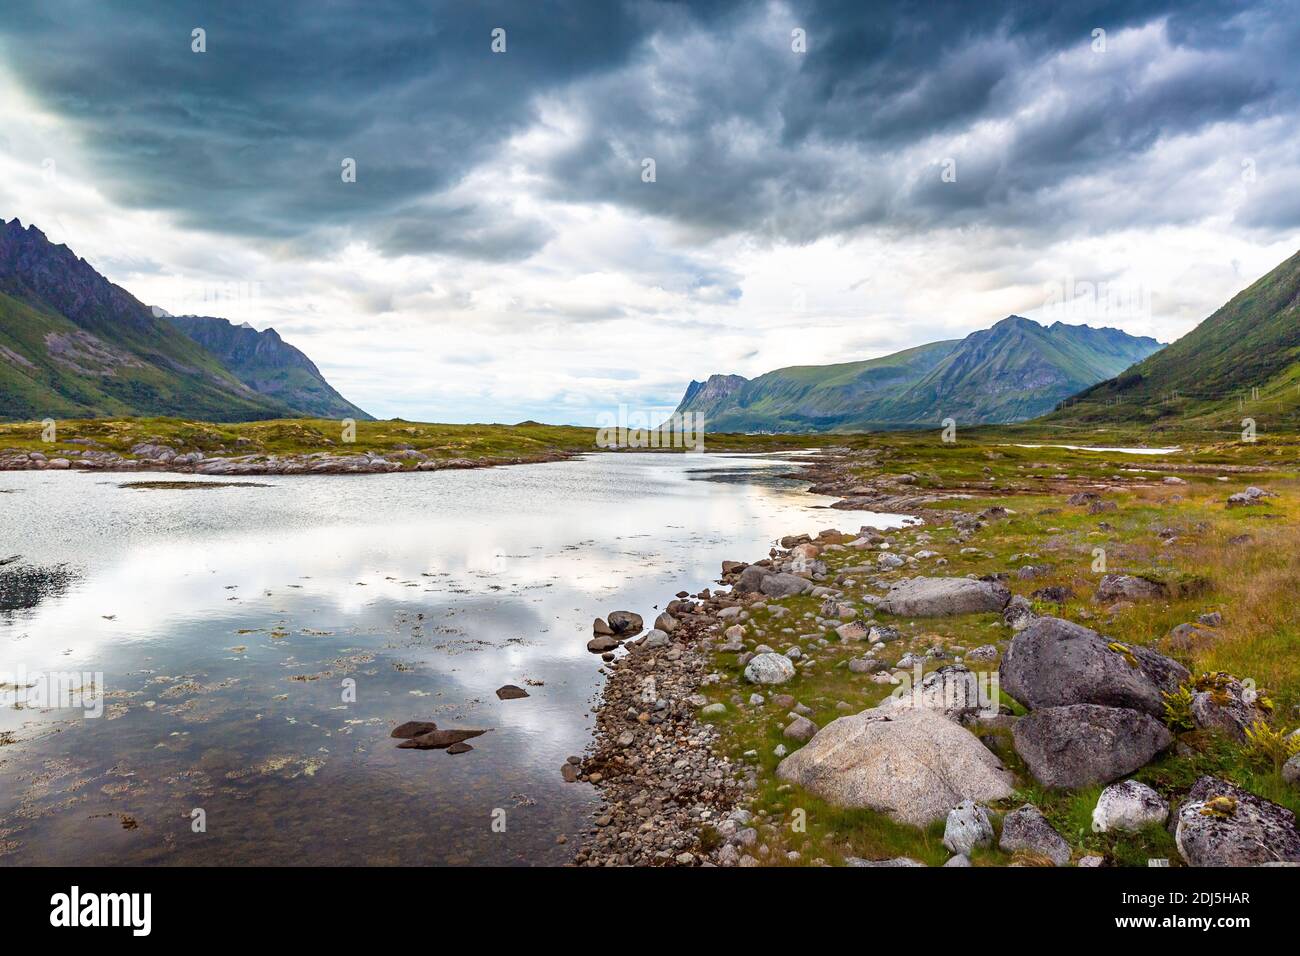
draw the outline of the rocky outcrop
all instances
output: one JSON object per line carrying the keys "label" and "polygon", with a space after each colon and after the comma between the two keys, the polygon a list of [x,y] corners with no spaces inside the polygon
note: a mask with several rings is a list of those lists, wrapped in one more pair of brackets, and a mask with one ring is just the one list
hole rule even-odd
{"label": "rocky outcrop", "polygon": [[798,784],[833,805],[877,810],[905,823],[921,826],[946,818],[949,811],[964,800],[986,803],[1008,798],[1013,790],[1012,777],[993,754],[972,733],[931,710],[906,710],[890,714],[877,709],[835,719],[818,733],[808,744],[783,760],[776,769],[779,779]]}
{"label": "rocky outcrop", "polygon": [[1036,710],[1018,720],[1012,729],[1015,749],[1036,779],[1050,788],[1074,789],[1112,781],[1141,767],[1173,742],[1172,733],[1161,723],[1141,711],[1091,704],[1076,704]]}

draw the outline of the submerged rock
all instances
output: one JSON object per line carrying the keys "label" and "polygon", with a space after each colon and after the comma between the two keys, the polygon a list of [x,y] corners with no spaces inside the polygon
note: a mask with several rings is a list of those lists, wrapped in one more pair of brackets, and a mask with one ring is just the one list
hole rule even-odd
{"label": "submerged rock", "polygon": [[394,738],[409,739],[438,730],[436,723],[424,721],[407,721],[392,730],[390,736]]}
{"label": "submerged rock", "polygon": [[422,734],[403,741],[398,747],[404,749],[443,749],[455,744],[483,735],[485,730],[474,730],[458,729],[456,730],[438,730]]}
{"label": "submerged rock", "polygon": [[495,692],[497,697],[502,700],[509,700],[525,698],[530,696],[526,690],[515,685],[505,684]]}

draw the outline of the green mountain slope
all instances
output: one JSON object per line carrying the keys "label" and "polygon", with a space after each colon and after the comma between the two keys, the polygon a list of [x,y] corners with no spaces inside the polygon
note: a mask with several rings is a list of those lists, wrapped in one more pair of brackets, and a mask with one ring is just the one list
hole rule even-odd
{"label": "green mountain slope", "polygon": [[1176,342],[1115,376],[1086,389],[1043,421],[1076,424],[1133,423],[1137,424],[1188,423],[1238,428],[1243,415],[1263,420],[1293,420],[1300,405],[1300,256],[1299,252],[1248,287]]}
{"label": "green mountain slope", "polygon": [[823,366],[797,366],[775,370],[749,381],[738,375],[713,375],[704,383],[692,381],[676,411],[702,415],[709,431],[757,431],[790,432],[825,431],[857,426],[866,411],[922,376],[945,358],[958,342],[945,340],[871,360]]}
{"label": "green mountain slope", "polygon": [[228,370],[216,356],[120,287],[107,280],[65,246],[52,244],[37,227],[25,227],[16,219],[0,225],[0,420],[28,420],[48,417],[167,416],[231,422],[290,417],[316,410],[287,403],[274,391],[264,395]]}
{"label": "green mountain slope", "polygon": [[1150,337],[1135,337],[1119,330],[1057,323],[1047,327],[1018,316],[1010,316],[986,330],[970,334],[942,363],[903,392],[883,403],[876,413],[884,420],[901,423],[934,423],[950,416],[960,423],[1004,423],[1033,418],[1086,386],[1114,375],[1160,348],[1160,343]]}
{"label": "green mountain slope", "polygon": [[964,339],[933,343],[865,362],[781,369],[748,381],[739,376],[712,376],[706,383],[692,382],[677,411],[703,414],[709,431],[854,431],[936,424],[948,416],[963,424],[1017,421],[1039,415],[1081,388],[1112,375],[1161,347],[1154,339],[1134,337],[1119,330],[1055,324],[1048,328],[1015,315]]}
{"label": "green mountain slope", "polygon": [[283,341],[273,328],[260,332],[247,325],[235,325],[223,318],[199,316],[165,316],[171,323],[218,358],[238,379],[259,393],[277,399],[310,417],[369,420],[371,416],[342,397],[324,378],[313,362],[297,348]]}

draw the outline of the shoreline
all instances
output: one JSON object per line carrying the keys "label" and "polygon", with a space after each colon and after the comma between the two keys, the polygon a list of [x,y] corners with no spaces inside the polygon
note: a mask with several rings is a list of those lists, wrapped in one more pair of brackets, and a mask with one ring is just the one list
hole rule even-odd
{"label": "shoreline", "polygon": [[321,452],[304,455],[261,455],[204,457],[199,453],[181,454],[166,446],[158,446],[167,450],[158,457],[127,458],[115,452],[92,449],[80,453],[68,452],[51,457],[39,452],[25,452],[8,449],[0,450],[0,471],[82,471],[102,473],[154,473],[211,476],[240,476],[382,474],[457,470],[564,461],[589,452],[552,451],[526,456],[432,459],[414,452],[417,457],[400,452],[396,455],[361,453],[345,456]]}
{"label": "shoreline", "polygon": [[[753,562],[724,561],[716,584],[728,587],[726,591],[706,587],[693,594],[679,590],[648,631],[622,643],[625,654],[605,654],[605,679],[594,711],[597,723],[591,743],[577,768],[576,779],[593,784],[601,794],[602,804],[575,851],[573,864],[588,866],[660,865],[761,866],[749,852],[760,840],[752,813],[743,807],[745,795],[757,787],[758,766],[738,764],[711,749],[723,736],[710,723],[696,718],[710,705],[701,690],[720,681],[713,658],[727,627],[764,598],[759,592],[747,593],[736,588],[743,570],[755,566],[776,569],[792,552],[775,544],[766,556]],[[811,483],[804,493],[833,496],[864,484],[848,472],[849,463],[872,465],[875,457],[830,446],[812,451],[788,477]],[[925,521],[924,509],[916,508],[916,495],[906,500],[882,496],[879,500],[906,505],[890,512]],[[818,583],[809,571],[799,571],[815,597],[834,589]],[[793,546],[809,537],[793,534],[780,540]],[[927,503],[956,495],[927,496]],[[845,541],[859,536],[834,532]]]}

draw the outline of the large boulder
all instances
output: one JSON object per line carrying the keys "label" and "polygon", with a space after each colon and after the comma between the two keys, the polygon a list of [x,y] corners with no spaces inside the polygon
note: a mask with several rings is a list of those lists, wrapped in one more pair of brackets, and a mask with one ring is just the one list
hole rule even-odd
{"label": "large boulder", "polygon": [[768,568],[756,565],[751,565],[744,568],[734,585],[733,590],[737,592],[755,592],[760,590],[763,580],[773,573]]}
{"label": "large boulder", "polygon": [[1250,866],[1281,862],[1300,863],[1300,834],[1297,830],[1295,816],[1290,810],[1254,795],[1226,781],[1207,775],[1197,780],[1179,810],[1175,838],[1178,852],[1190,866]]}
{"label": "large boulder", "polygon": [[636,636],[643,628],[643,619],[638,613],[627,611],[615,611],[608,615],[608,626],[615,634],[624,637]]}
{"label": "large boulder", "polygon": [[786,655],[774,653],[759,653],[749,660],[744,669],[744,678],[751,683],[769,685],[779,685],[791,680],[796,674],[795,666]]}
{"label": "large boulder", "polygon": [[832,721],[805,746],[783,760],[777,767],[778,778],[798,784],[829,803],[844,807],[873,809],[916,827],[946,818],[949,810],[966,799],[985,804],[1010,797],[1014,779],[995,756],[971,732],[928,709],[889,712],[873,709]]}
{"label": "large boulder", "polygon": [[916,577],[893,584],[877,606],[879,610],[895,615],[912,617],[945,616],[975,613],[1002,612],[1012,596],[1006,587],[998,583],[965,578],[940,578]]}
{"label": "large boulder", "polygon": [[1173,736],[1164,725],[1147,714],[1136,710],[1089,704],[1075,704],[1036,710],[1017,721],[1013,728],[1014,747],[1036,779],[1047,787],[1073,789],[1112,781],[1142,767],[1173,741]]}
{"label": "large boulder", "polygon": [[999,846],[1004,852],[1012,853],[1021,852],[1048,859],[1056,866],[1063,866],[1069,863],[1071,856],[1071,848],[1065,840],[1048,822],[1040,811],[1032,805],[1027,804],[1004,816]]}
{"label": "large boulder", "polygon": [[1107,786],[1100,795],[1092,816],[1092,828],[1094,832],[1137,831],[1151,825],[1159,825],[1165,823],[1169,813],[1169,805],[1153,788],[1132,779]]}
{"label": "large boulder", "polygon": [[1084,703],[1135,709],[1160,718],[1164,713],[1162,692],[1172,692],[1190,676],[1185,668],[1173,660],[1141,646],[1113,642],[1085,627],[1057,618],[1043,616],[1013,638],[999,667],[1001,689],[1030,709]]}
{"label": "large boulder", "polygon": [[760,583],[759,590],[765,595],[776,598],[781,598],[794,595],[802,594],[812,589],[813,585],[811,581],[798,575],[787,573],[779,573],[766,575]]}

